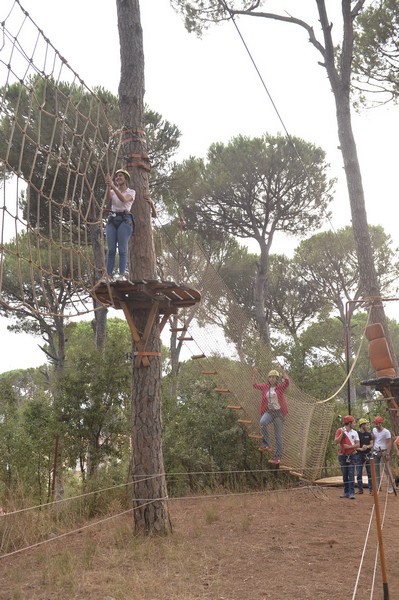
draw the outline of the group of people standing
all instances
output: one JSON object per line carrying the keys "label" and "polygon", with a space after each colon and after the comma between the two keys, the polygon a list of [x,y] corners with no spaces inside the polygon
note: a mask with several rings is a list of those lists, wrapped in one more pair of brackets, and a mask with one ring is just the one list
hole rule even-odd
{"label": "group of people standing", "polygon": [[[338,445],[338,459],[341,469],[344,486],[344,490],[341,498],[355,499],[355,483],[357,483],[357,494],[364,494],[363,475],[364,468],[366,470],[369,494],[373,494],[373,487],[370,461],[373,457],[375,469],[377,492],[380,488],[382,474],[386,473],[388,480],[388,493],[393,493],[393,479],[389,464],[392,446],[399,460],[399,435],[392,444],[391,432],[384,425],[384,419],[380,416],[374,417],[374,426],[371,432],[369,420],[361,417],[358,422],[358,430],[355,429],[355,419],[352,415],[348,415],[343,418],[343,426],[338,428],[335,434],[334,442]],[[258,450],[273,453],[273,458],[269,461],[277,465],[281,462],[283,454],[283,433],[284,421],[288,413],[287,403],[285,397],[285,393],[290,383],[289,379],[285,371],[281,368],[280,372],[274,369],[269,372],[266,383],[258,383],[256,369],[253,370],[253,388],[261,391],[260,416],[260,429],[262,436],[262,442]],[[269,430],[271,423],[274,428],[275,446],[274,453],[271,449]]]}
{"label": "group of people standing", "polygon": [[[348,415],[343,418],[343,426],[336,430],[334,441],[338,446],[338,459],[341,469],[344,486],[344,491],[340,498],[355,499],[355,474],[357,486],[357,494],[363,494],[363,469],[366,469],[369,493],[373,493],[370,459],[373,457],[375,468],[377,488],[380,489],[381,481],[381,462],[388,478],[388,493],[393,493],[392,477],[389,464],[392,446],[391,432],[383,426],[384,420],[381,416],[374,417],[374,428],[370,432],[370,425],[368,420],[364,418],[358,420],[358,430],[355,429],[355,420],[352,415]],[[394,447],[399,458],[399,436],[394,443]]]}

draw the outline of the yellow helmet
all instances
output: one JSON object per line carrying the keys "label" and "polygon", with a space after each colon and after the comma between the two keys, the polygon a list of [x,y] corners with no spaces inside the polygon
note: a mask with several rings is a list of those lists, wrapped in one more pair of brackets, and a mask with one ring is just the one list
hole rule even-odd
{"label": "yellow helmet", "polygon": [[362,419],[359,419],[358,423],[359,427],[364,424],[367,424],[368,422],[368,420],[364,418],[360,418]]}
{"label": "yellow helmet", "polygon": [[130,183],[130,174],[127,170],[123,169],[119,169],[115,172],[114,177],[119,173],[121,173],[125,175],[129,181]]}
{"label": "yellow helmet", "polygon": [[279,377],[279,372],[276,370],[275,369],[271,370],[268,374],[268,377]]}

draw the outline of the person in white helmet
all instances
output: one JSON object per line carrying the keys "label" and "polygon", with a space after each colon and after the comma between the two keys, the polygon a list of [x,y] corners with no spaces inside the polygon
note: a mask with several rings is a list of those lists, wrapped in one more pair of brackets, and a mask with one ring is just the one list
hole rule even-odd
{"label": "person in white helmet", "polygon": [[274,456],[270,462],[276,464],[280,464],[283,454],[283,432],[284,420],[288,413],[287,403],[284,394],[290,382],[283,368],[280,373],[273,368],[268,374],[268,379],[266,383],[256,383],[256,371],[254,368],[253,373],[253,387],[261,391],[262,394],[261,399],[260,412],[261,416],[260,421],[260,428],[263,439],[262,444],[259,449],[266,452],[271,450],[269,440],[268,425],[273,422],[276,446]]}

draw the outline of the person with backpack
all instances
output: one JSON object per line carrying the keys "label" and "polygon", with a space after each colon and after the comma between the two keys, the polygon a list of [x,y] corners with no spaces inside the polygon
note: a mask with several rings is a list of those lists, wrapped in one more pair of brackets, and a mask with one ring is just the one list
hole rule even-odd
{"label": "person with backpack", "polygon": [[373,494],[370,460],[373,447],[373,435],[369,428],[369,423],[367,419],[361,418],[358,422],[359,447],[354,455],[354,459],[356,471],[357,487],[357,494],[363,494],[363,467],[365,467],[367,475],[369,493]]}
{"label": "person with backpack", "polygon": [[355,421],[354,416],[348,415],[343,418],[343,427],[338,428],[335,434],[334,443],[338,445],[338,460],[340,464],[344,486],[344,493],[339,497],[342,498],[355,499],[354,483],[355,471],[354,455],[360,445],[358,433],[353,428]]}

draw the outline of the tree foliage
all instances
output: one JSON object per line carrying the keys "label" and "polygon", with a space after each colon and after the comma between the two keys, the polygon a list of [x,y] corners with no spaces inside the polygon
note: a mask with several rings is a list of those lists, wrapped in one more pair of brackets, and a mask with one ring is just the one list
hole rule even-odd
{"label": "tree foliage", "polygon": [[354,86],[360,90],[363,103],[371,99],[376,103],[384,103],[391,99],[397,101],[399,94],[399,7],[396,0],[373,0],[359,15],[356,23],[353,67],[354,77]]}
{"label": "tree foliage", "polygon": [[265,299],[268,295],[269,256],[276,232],[300,236],[318,227],[328,215],[327,208],[330,201],[333,182],[327,175],[327,165],[323,150],[298,138],[288,139],[281,136],[265,135],[257,138],[238,136],[227,144],[215,143],[209,149],[206,160],[192,158],[181,165],[181,173],[187,171],[192,177],[190,187],[179,189],[181,205],[188,227],[197,231],[205,238],[224,235],[235,236],[246,240],[253,239],[257,242],[260,252],[254,284],[254,313],[263,341],[269,346],[269,322],[265,313]]}

